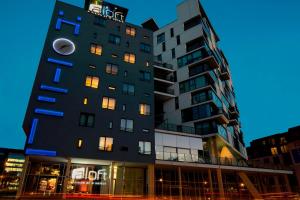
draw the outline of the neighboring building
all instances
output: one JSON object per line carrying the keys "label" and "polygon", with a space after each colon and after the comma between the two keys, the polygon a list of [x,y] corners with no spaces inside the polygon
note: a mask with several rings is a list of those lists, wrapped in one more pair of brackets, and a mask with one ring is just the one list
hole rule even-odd
{"label": "neighboring building", "polygon": [[262,138],[258,139],[252,141],[250,145],[247,149],[250,161],[254,167],[271,167],[280,169],[284,168],[293,170],[295,175],[289,177],[290,179],[290,183],[294,188],[296,190],[300,191],[300,130],[300,126],[296,126],[298,127],[289,128],[287,132],[283,133],[276,134]]}
{"label": "neighboring building", "polygon": [[218,38],[198,0],[186,0],[177,6],[177,20],[160,29],[151,18],[140,27],[126,22],[127,9],[98,0],[86,1],[84,9],[59,2],[56,3],[23,125],[27,138],[25,150],[26,160],[18,196],[25,195],[43,195],[72,198],[87,195],[128,195],[132,197],[151,196],[156,195],[162,198],[176,196],[187,199],[194,198],[227,198],[236,199],[242,197],[260,199],[262,192],[272,192],[268,189],[263,191],[260,186],[260,178],[271,179],[275,177],[283,181],[272,184],[284,191],[291,191],[286,177],[292,171],[254,168],[249,167],[246,162],[247,156],[240,127],[239,116],[227,61],[221,50],[217,46]]}
{"label": "neighboring building", "polygon": [[18,188],[21,175],[23,169],[23,165],[25,160],[24,151],[22,150],[10,149],[0,148],[0,197],[3,196],[12,195],[16,195],[16,193]]}
{"label": "neighboring building", "polygon": [[160,65],[154,64],[155,80],[155,105],[160,105],[155,107],[156,121],[157,128],[169,126],[175,127],[179,130],[185,130],[189,132],[193,132],[202,138],[206,148],[204,150],[213,158],[222,158],[226,157],[233,162],[241,162],[247,158],[245,147],[243,140],[243,135],[240,129],[239,112],[237,106],[228,63],[221,49],[219,49],[217,43],[219,39],[201,5],[195,0],[188,0],[177,6],[177,19],[169,24],[154,32],[154,55],[158,63],[167,63],[170,67],[163,72]]}

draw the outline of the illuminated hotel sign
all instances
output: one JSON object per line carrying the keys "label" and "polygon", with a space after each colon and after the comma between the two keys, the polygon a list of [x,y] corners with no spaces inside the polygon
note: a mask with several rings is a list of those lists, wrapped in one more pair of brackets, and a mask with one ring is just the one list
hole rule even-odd
{"label": "illuminated hotel sign", "polygon": [[86,0],[86,6],[85,6],[88,11],[96,15],[102,16],[102,17],[119,22],[124,23],[128,12],[128,10],[119,6],[105,2],[102,1],[104,0]]}
{"label": "illuminated hotel sign", "polygon": [[72,170],[71,177],[72,179],[77,180],[83,180],[96,181],[101,182],[101,185],[104,185],[106,182],[107,178],[107,174],[106,169],[100,169],[96,171],[91,170],[90,171],[88,167],[80,167],[82,168],[77,168]]}

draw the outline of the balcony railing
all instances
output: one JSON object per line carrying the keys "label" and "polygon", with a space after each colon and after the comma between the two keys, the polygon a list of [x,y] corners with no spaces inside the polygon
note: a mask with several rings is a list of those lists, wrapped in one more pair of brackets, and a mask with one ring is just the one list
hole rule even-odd
{"label": "balcony railing", "polygon": [[155,86],[155,91],[168,94],[173,95],[175,94],[174,90],[169,88],[157,86]]}
{"label": "balcony railing", "polygon": [[155,73],[154,76],[154,78],[156,78],[168,81],[173,82],[175,82],[175,77],[172,75],[169,76],[161,74]]}
{"label": "balcony railing", "polygon": [[206,91],[198,93],[192,95],[192,103],[193,105],[201,103],[208,101],[212,101],[219,107],[223,106],[221,101],[215,93],[214,91],[210,90],[208,91]]}
{"label": "balcony railing", "polygon": [[157,126],[156,125],[156,129],[166,130],[168,131],[179,132],[191,134],[196,134],[195,131],[196,130],[192,127],[185,126],[172,124],[167,123],[163,123],[161,124]]}
{"label": "balcony railing", "polygon": [[227,158],[226,157],[208,158],[201,157],[197,155],[187,154],[182,154],[174,152],[156,152],[156,160],[161,160],[177,162],[195,163],[202,164],[216,165],[229,166],[239,167],[258,168],[268,169],[279,170],[290,170],[288,167],[280,165],[275,165],[255,164],[254,162],[241,159],[239,160]]}
{"label": "balcony railing", "polygon": [[174,70],[173,65],[167,63],[163,63],[163,62],[156,59],[154,59],[153,65],[159,66],[160,67],[169,69],[173,70],[173,68]]}

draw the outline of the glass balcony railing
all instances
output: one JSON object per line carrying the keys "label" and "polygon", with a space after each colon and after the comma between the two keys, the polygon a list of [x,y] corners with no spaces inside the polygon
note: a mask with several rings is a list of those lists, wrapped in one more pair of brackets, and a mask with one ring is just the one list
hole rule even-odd
{"label": "glass balcony railing", "polygon": [[155,91],[168,94],[173,95],[175,94],[174,90],[166,87],[162,87],[155,85],[155,90],[154,88]]}
{"label": "glass balcony railing", "polygon": [[174,76],[172,75],[168,75],[155,73],[154,76],[154,78],[156,78],[172,82],[175,82],[176,81]]}
{"label": "glass balcony railing", "polygon": [[231,166],[248,167],[248,165],[245,160],[242,159],[238,161],[234,160],[235,159],[224,158],[218,157],[220,158],[205,158],[201,156],[197,155],[189,154],[183,154],[175,152],[160,152],[156,151],[156,159],[159,160],[178,162],[194,163],[205,164],[220,165]]}
{"label": "glass balcony railing", "polygon": [[166,130],[168,131],[181,132],[191,134],[195,134],[195,129],[192,127],[185,126],[172,124],[167,123],[163,123],[161,124],[157,126],[156,125],[156,129]]}
{"label": "glass balcony railing", "polygon": [[214,91],[210,90],[208,91],[206,91],[198,93],[192,94],[192,103],[193,105],[196,104],[202,103],[208,101],[213,101],[217,106],[218,107],[222,107],[222,103],[221,101],[215,93]]}
{"label": "glass balcony railing", "polygon": [[174,69],[173,65],[166,63],[164,63],[156,58],[155,57],[153,64],[153,65],[158,66],[164,68],[170,69],[173,70]]}

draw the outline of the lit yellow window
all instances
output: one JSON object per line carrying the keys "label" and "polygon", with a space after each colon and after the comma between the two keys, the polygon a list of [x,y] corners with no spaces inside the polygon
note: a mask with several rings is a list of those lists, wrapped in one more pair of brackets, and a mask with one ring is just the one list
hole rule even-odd
{"label": "lit yellow window", "polygon": [[124,61],[130,63],[134,64],[135,62],[135,54],[125,53],[124,57]]}
{"label": "lit yellow window", "polygon": [[86,105],[88,104],[88,98],[84,98],[83,100],[83,104]]}
{"label": "lit yellow window", "polygon": [[105,137],[100,137],[99,140],[99,150],[106,151],[112,151],[113,145],[113,138]]}
{"label": "lit yellow window", "polygon": [[102,46],[100,45],[95,44],[91,44],[90,51],[92,54],[101,55],[102,55]]}
{"label": "lit yellow window", "polygon": [[126,29],[126,34],[131,36],[134,37],[135,37],[136,33],[136,29],[132,27],[127,26]]}
{"label": "lit yellow window", "polygon": [[99,82],[99,78],[97,77],[88,76],[86,77],[85,86],[94,88],[98,88]]}
{"label": "lit yellow window", "polygon": [[117,101],[113,98],[103,97],[102,104],[102,108],[105,109],[111,110],[115,110],[116,102]]}
{"label": "lit yellow window", "polygon": [[150,115],[150,105],[144,104],[140,104],[139,107],[139,113],[142,115]]}
{"label": "lit yellow window", "polygon": [[278,155],[278,152],[277,147],[273,147],[272,149],[271,147],[271,151],[272,155]]}
{"label": "lit yellow window", "polygon": [[77,148],[81,148],[83,144],[83,140],[82,139],[78,139],[77,144]]}

